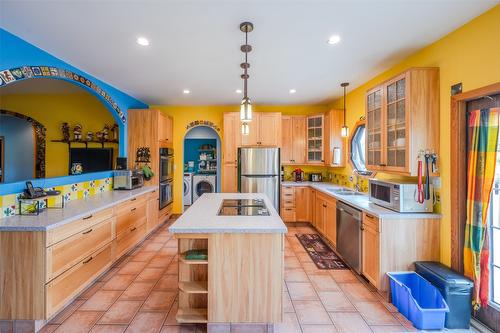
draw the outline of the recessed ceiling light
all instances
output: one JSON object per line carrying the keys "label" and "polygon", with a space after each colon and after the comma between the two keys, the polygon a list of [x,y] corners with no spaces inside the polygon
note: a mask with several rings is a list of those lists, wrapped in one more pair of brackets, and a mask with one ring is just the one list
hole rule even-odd
{"label": "recessed ceiling light", "polygon": [[242,90],[241,89],[237,89],[236,92],[237,94],[241,94],[242,92]]}
{"label": "recessed ceiling light", "polygon": [[190,90],[188,89],[184,89],[183,92],[183,94],[190,94]]}
{"label": "recessed ceiling light", "polygon": [[296,89],[290,89],[289,92],[291,94],[295,94],[296,93]]}
{"label": "recessed ceiling light", "polygon": [[148,39],[144,37],[138,37],[136,42],[138,42],[136,43],[142,46],[149,46],[150,43]]}
{"label": "recessed ceiling light", "polygon": [[339,43],[341,39],[339,35],[333,35],[328,39],[327,43],[331,45]]}

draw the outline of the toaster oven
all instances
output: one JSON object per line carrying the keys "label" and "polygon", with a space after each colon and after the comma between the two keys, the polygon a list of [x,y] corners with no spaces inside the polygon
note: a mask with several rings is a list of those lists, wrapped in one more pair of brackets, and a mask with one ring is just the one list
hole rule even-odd
{"label": "toaster oven", "polygon": [[142,187],[144,182],[143,177],[143,173],[138,170],[114,170],[113,175],[113,190],[131,190],[137,188]]}

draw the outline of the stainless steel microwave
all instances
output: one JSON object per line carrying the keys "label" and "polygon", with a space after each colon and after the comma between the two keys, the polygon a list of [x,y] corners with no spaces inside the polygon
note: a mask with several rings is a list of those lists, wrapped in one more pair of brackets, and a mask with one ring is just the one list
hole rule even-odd
{"label": "stainless steel microwave", "polygon": [[369,200],[374,203],[383,207],[402,213],[433,213],[433,197],[434,197],[432,185],[431,186],[431,199],[427,200],[420,204],[417,199],[418,195],[418,185],[415,183],[408,183],[396,181],[369,179]]}

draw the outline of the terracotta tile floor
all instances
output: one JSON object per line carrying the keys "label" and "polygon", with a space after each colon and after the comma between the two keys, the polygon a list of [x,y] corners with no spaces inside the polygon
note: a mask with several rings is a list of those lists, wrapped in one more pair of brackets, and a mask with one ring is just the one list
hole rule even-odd
{"label": "terracotta tile floor", "polygon": [[[61,333],[76,332],[135,333],[206,332],[206,325],[179,325],[175,319],[177,308],[177,243],[168,232],[167,226],[163,226],[107,272],[44,327],[42,333],[52,332]],[[361,278],[347,270],[318,270],[302,246],[295,237],[295,233],[311,233],[315,230],[306,225],[290,226],[285,245],[285,283],[283,292],[284,322],[275,326],[275,333],[287,333],[398,332],[417,331],[392,305],[387,303]]]}

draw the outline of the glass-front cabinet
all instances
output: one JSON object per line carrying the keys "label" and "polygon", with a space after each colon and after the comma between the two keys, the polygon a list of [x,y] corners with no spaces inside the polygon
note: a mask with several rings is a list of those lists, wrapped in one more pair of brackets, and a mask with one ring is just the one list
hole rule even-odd
{"label": "glass-front cabinet", "polygon": [[420,151],[439,153],[439,68],[412,68],[367,91],[366,96],[366,112],[367,126],[366,145],[367,169],[371,170],[403,174],[417,176],[417,158]]}
{"label": "glass-front cabinet", "polygon": [[307,117],[307,162],[314,164],[314,163],[323,164],[324,162],[323,150],[324,140],[324,115],[315,115]]}

